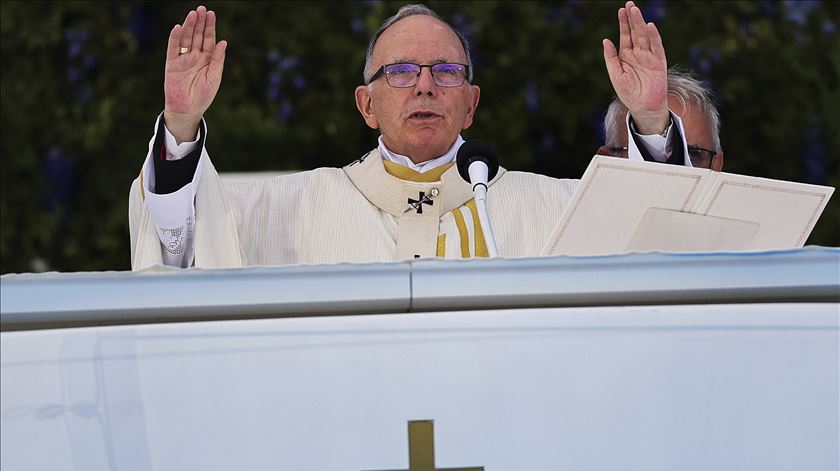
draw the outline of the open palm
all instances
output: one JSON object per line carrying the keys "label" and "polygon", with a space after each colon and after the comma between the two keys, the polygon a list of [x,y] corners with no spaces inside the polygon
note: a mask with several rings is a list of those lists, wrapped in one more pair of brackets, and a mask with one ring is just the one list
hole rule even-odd
{"label": "open palm", "polygon": [[646,23],[640,10],[629,0],[625,7],[618,10],[620,39],[618,50],[609,38],[603,41],[605,61],[610,79],[617,96],[628,109],[636,124],[638,131],[644,134],[661,133],[669,123],[667,99],[667,62],[661,37],[654,23]]}
{"label": "open palm", "polygon": [[165,118],[169,127],[197,127],[201,117],[211,104],[220,86],[227,43],[223,40],[216,44],[216,17],[214,11],[207,11],[205,7],[200,6],[195,10],[189,12],[183,24],[174,26],[169,37],[166,58],[164,86],[165,100]]}

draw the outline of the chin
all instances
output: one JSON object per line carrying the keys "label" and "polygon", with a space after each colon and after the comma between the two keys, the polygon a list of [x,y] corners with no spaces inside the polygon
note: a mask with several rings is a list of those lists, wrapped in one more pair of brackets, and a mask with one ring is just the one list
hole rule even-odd
{"label": "chin", "polygon": [[410,157],[416,163],[424,162],[441,156],[448,150],[451,145],[429,144],[425,145],[420,145],[412,148],[415,150]]}
{"label": "chin", "polygon": [[412,148],[419,150],[425,150],[426,153],[434,154],[432,158],[437,157],[445,153],[452,145],[457,137],[457,135],[453,136],[445,136],[438,132],[432,132],[430,133],[421,133],[412,140]]}

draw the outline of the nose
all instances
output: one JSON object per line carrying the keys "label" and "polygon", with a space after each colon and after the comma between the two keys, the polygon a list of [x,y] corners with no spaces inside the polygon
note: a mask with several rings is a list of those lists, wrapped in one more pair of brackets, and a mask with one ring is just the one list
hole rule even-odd
{"label": "nose", "polygon": [[430,67],[422,67],[415,87],[417,97],[425,94],[430,97],[433,96],[437,86],[434,82]]}

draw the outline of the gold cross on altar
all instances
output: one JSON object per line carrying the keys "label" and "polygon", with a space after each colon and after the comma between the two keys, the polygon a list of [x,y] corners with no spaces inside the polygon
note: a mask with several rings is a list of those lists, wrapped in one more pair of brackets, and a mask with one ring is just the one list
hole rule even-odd
{"label": "gold cross on altar", "polygon": [[454,468],[435,468],[434,447],[433,421],[429,420],[422,421],[408,421],[409,448],[409,469],[400,471],[484,471],[484,467]]}

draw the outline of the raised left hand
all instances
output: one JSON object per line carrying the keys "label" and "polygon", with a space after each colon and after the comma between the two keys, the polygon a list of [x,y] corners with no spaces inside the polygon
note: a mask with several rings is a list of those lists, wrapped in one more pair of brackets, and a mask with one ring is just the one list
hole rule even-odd
{"label": "raised left hand", "polygon": [[654,23],[646,23],[639,8],[632,1],[628,1],[624,7],[618,10],[618,18],[620,35],[619,49],[608,39],[603,39],[604,57],[609,76],[617,96],[628,109],[633,119],[637,132],[643,135],[661,134],[670,123],[667,98],[667,61],[661,37]]}

